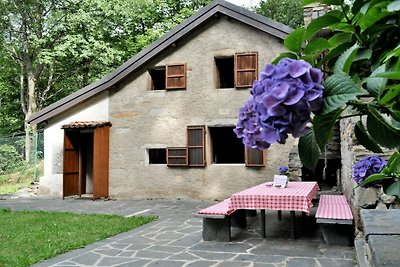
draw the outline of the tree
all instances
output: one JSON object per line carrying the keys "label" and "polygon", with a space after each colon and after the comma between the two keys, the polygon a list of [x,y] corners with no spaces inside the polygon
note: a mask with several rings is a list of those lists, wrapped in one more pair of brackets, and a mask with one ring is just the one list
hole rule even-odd
{"label": "tree", "polygon": [[[193,1],[171,0],[167,1],[157,0],[140,0],[136,1],[124,0],[107,1],[103,0],[26,0],[3,0],[0,9],[0,19],[1,41],[0,52],[2,68],[8,70],[0,75],[0,98],[9,97],[19,104],[25,120],[38,110],[105,75],[125,61],[182,20],[193,14],[195,10],[209,2],[205,0]],[[31,152],[31,144],[30,133],[35,133],[36,127],[24,123],[24,128],[26,135],[26,146],[25,157],[28,162]],[[18,95],[18,99],[14,99]]]}
{"label": "tree", "polygon": [[303,13],[303,9],[301,5],[302,0],[262,0],[259,5],[259,6],[255,8],[255,12],[265,16],[282,23],[293,28],[297,28],[303,25],[304,23]]}

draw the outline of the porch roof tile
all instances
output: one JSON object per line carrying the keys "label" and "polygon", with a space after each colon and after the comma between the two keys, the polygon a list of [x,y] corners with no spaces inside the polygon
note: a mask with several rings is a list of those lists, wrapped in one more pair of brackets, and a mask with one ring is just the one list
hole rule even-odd
{"label": "porch roof tile", "polygon": [[72,122],[61,126],[62,129],[67,129],[84,128],[97,128],[107,126],[111,126],[111,123],[107,121],[78,121],[76,122]]}

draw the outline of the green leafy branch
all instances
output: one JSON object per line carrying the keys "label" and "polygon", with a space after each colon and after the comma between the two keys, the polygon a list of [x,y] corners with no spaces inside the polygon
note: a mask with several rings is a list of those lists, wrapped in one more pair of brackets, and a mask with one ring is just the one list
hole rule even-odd
{"label": "green leafy branch", "polygon": [[[310,24],[297,29],[286,38],[284,44],[288,51],[281,54],[274,62],[286,57],[305,60],[315,67],[322,68],[326,76],[324,84],[324,100],[322,109],[314,114],[311,130],[299,139],[299,155],[305,167],[314,170],[321,153],[332,138],[334,125],[342,118],[351,117],[359,117],[359,121],[355,124],[354,129],[357,140],[367,149],[375,153],[382,153],[384,148],[398,150],[400,146],[400,40],[399,34],[400,28],[400,1],[381,1],[355,0],[352,5],[348,5],[342,0],[305,0],[302,5],[306,5],[317,2],[333,6],[332,10],[310,22]],[[391,158],[388,168],[383,169],[382,173],[374,175],[367,179],[365,183],[383,179],[393,179],[396,181],[386,190],[393,195],[398,195],[400,187],[398,166],[400,161],[398,152],[395,152]]]}

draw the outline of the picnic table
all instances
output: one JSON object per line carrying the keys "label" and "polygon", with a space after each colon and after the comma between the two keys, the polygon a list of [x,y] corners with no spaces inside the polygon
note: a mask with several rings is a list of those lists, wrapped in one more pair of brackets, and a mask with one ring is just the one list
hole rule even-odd
{"label": "picnic table", "polygon": [[231,196],[230,201],[229,208],[233,210],[242,209],[259,209],[261,212],[261,224],[263,237],[265,238],[265,210],[277,210],[279,213],[284,210],[286,211],[290,211],[291,219],[291,236],[294,240],[296,231],[295,226],[295,212],[300,210],[304,214],[310,212],[310,208],[313,206],[312,199],[319,189],[317,182],[288,182],[287,186],[284,188],[272,186],[272,183],[264,183],[244,190],[236,193]]}

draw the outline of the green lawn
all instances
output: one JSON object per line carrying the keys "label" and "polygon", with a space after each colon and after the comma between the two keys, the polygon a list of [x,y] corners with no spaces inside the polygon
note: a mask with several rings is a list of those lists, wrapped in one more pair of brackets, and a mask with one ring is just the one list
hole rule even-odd
{"label": "green lawn", "polygon": [[12,211],[9,209],[0,209],[0,266],[28,266],[46,259],[53,257],[58,254],[82,247],[93,242],[127,231],[156,219],[156,217],[133,217],[127,218],[120,216],[110,215],[79,214],[56,212],[28,211]]}
{"label": "green lawn", "polygon": [[4,174],[0,174],[0,195],[5,194],[17,192],[21,187],[28,187],[35,179],[35,167],[36,169],[36,174],[39,178],[43,173],[43,161],[41,161],[36,167],[31,165],[27,165],[21,166],[13,170],[12,172]]}

